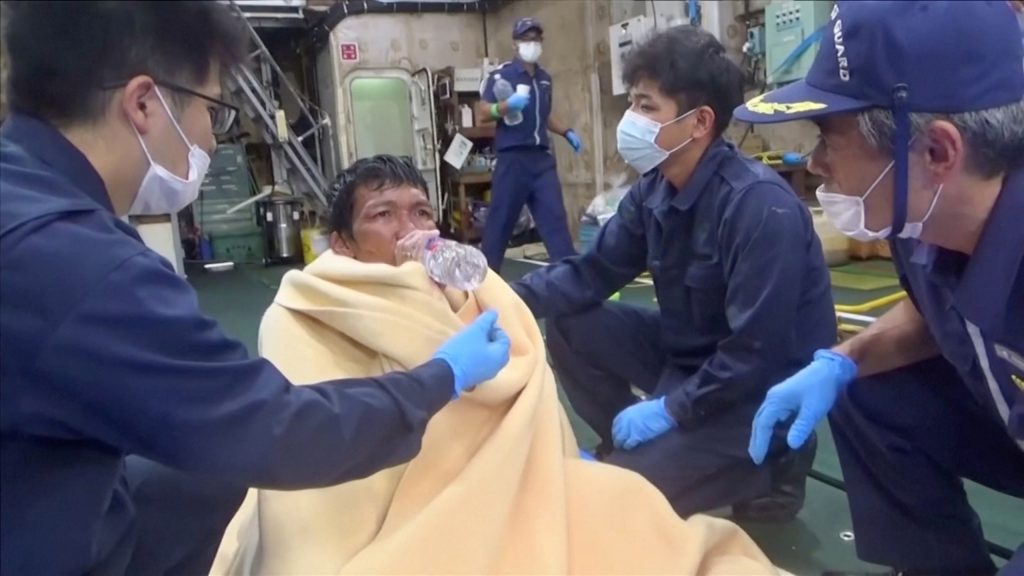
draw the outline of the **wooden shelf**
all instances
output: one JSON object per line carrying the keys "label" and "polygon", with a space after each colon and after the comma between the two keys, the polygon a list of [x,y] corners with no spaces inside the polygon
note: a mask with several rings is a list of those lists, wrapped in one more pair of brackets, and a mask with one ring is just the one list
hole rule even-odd
{"label": "wooden shelf", "polygon": [[458,129],[458,133],[471,140],[476,139],[491,139],[495,138],[495,128],[494,124],[489,126],[462,127]]}
{"label": "wooden shelf", "polygon": [[492,179],[492,174],[489,170],[488,172],[470,173],[460,174],[457,179],[458,184],[484,184],[491,183]]}
{"label": "wooden shelf", "polygon": [[[443,146],[450,146],[450,139],[457,134],[472,141],[475,151],[492,148],[496,133],[496,125],[492,123],[479,126],[461,127],[463,106],[467,105],[475,109],[480,99],[478,90],[455,91],[454,86],[455,68],[450,66],[435,72],[438,85],[446,81],[448,85],[447,98],[436,100],[437,126],[446,126]],[[492,181],[491,171],[461,173],[452,167],[445,165],[443,173],[443,187],[452,199],[451,206],[446,209],[447,224],[462,241],[474,241],[479,238],[472,226],[470,209],[471,201],[481,197]],[[455,218],[456,212],[461,216],[457,222]],[[435,91],[435,98],[439,98],[440,92]]]}

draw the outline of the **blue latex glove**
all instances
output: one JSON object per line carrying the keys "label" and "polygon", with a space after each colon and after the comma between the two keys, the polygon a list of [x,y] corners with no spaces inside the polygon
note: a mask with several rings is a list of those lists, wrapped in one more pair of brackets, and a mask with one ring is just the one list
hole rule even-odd
{"label": "blue latex glove", "polygon": [[587,461],[596,461],[596,457],[585,450],[580,449],[579,454],[581,459]]}
{"label": "blue latex glove", "polygon": [[480,315],[475,321],[450,339],[435,353],[434,358],[444,360],[450,365],[455,377],[454,391],[457,396],[496,376],[509,360],[510,344],[509,336],[497,325],[497,312],[490,310]]}
{"label": "blue latex glove", "polygon": [[664,397],[652,400],[642,401],[625,409],[617,415],[613,422],[612,433],[615,448],[630,450],[641,444],[651,440],[678,426],[677,422],[666,410]]}
{"label": "blue latex glove", "polygon": [[570,129],[563,135],[578,155],[582,150],[582,142],[578,135],[576,134],[574,130]]}
{"label": "blue latex glove", "polygon": [[509,111],[520,111],[524,109],[529,102],[530,98],[529,94],[520,94],[516,93],[509,97],[505,102]]}
{"label": "blue latex glove", "polygon": [[748,451],[755,464],[761,464],[766,456],[776,424],[789,418],[796,412],[796,418],[789,430],[787,438],[788,445],[793,449],[801,447],[813,432],[818,422],[825,417],[835,402],[838,395],[856,376],[857,366],[853,361],[844,355],[828,350],[819,350],[814,355],[813,361],[800,371],[769,390],[765,399],[755,416],[752,429],[752,434]]}

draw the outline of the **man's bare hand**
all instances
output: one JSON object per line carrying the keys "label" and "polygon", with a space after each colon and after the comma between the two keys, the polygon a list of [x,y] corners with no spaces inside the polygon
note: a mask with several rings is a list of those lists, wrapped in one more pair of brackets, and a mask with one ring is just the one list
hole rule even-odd
{"label": "man's bare hand", "polygon": [[406,262],[413,261],[421,261],[424,251],[431,240],[440,236],[439,230],[417,230],[412,232],[397,242],[395,250],[396,261],[396,265],[401,265]]}

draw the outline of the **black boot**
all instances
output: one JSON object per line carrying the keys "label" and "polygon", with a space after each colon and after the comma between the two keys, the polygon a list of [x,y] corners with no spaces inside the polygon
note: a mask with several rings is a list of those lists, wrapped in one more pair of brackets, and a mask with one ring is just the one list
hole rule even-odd
{"label": "black boot", "polygon": [[806,443],[797,450],[788,452],[777,459],[771,465],[771,492],[766,496],[733,505],[733,518],[738,521],[763,522],[777,523],[791,521],[804,506],[807,476],[812,467],[816,452],[817,444],[816,434],[812,434]]}

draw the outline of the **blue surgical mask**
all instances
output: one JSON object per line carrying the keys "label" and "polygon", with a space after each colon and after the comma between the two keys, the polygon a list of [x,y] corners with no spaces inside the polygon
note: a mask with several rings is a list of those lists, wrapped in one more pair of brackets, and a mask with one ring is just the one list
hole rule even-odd
{"label": "blue surgical mask", "polygon": [[697,109],[693,109],[666,123],[660,124],[631,110],[627,110],[620,122],[617,129],[617,144],[618,152],[625,161],[640,174],[644,174],[660,165],[669,155],[693,141],[692,136],[671,150],[665,150],[656,143],[656,138],[663,127],[683,119],[694,113]]}

